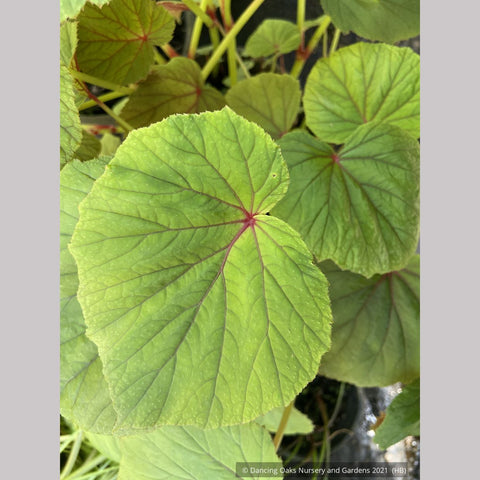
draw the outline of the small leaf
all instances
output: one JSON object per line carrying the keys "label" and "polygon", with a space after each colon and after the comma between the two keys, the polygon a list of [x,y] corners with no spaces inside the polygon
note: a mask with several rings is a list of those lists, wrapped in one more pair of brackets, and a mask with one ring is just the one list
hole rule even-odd
{"label": "small leaf", "polygon": [[263,21],[257,29],[251,34],[246,43],[244,54],[255,58],[264,57],[275,54],[281,54],[288,53],[297,49],[300,44],[301,38],[298,28],[295,24],[287,20],[273,19],[268,19]]}
{"label": "small leaf", "polygon": [[94,5],[87,3],[78,18],[78,36],[77,59],[80,70],[85,73],[123,85],[135,82],[145,77],[154,61],[154,45],[161,45],[170,41],[172,37],[175,21],[163,7],[157,5],[151,0],[112,0],[101,8]]}
{"label": "small leaf", "polygon": [[88,327],[88,335],[98,346],[106,377],[119,418],[117,433],[167,424],[193,424],[210,428],[248,422],[274,408],[289,403],[316,374],[321,355],[329,348],[330,312],[326,281],[297,233],[282,221],[266,214],[285,193],[288,182],[288,173],[279,149],[260,128],[226,108],[218,112],[208,112],[197,115],[175,115],[144,129],[132,131],[120,147],[106,172],[96,183],[80,208],[80,218],[70,247],[79,267],[80,284],[79,297]]}
{"label": "small leaf", "polygon": [[101,6],[109,2],[111,0],[60,0],[60,20],[62,23],[65,19],[69,18],[74,19],[80,11],[87,2],[100,6]]}
{"label": "small leaf", "polygon": [[324,11],[331,17],[335,26],[344,32],[352,31],[361,36],[370,40],[375,40],[392,43],[414,37],[420,33],[420,0],[321,0]]}
{"label": "small leaf", "polygon": [[[290,414],[287,425],[284,432],[287,435],[297,435],[295,434],[305,435],[311,433],[315,427],[309,417],[293,407]],[[264,426],[272,433],[277,432],[283,415],[284,407],[279,407],[272,410],[266,414],[256,419],[255,422]]]}
{"label": "small leaf", "polygon": [[420,321],[419,317],[420,299],[419,256],[414,256],[407,267],[402,270],[381,275],[376,275],[369,279],[340,269],[331,262],[321,263],[321,270],[325,273],[330,284],[330,293],[333,317],[332,346],[330,350],[322,359],[319,373],[328,377],[362,386],[384,386],[399,382],[409,383],[420,375]]}
{"label": "small leaf", "polygon": [[374,439],[381,449],[385,449],[401,440],[407,436],[420,436],[420,379],[418,379],[410,384],[405,386],[400,394],[394,398],[392,402],[386,410],[386,416],[383,422],[377,429]]}
{"label": "small leaf", "polygon": [[81,143],[79,147],[75,152],[74,157],[82,161],[86,161],[95,158],[99,156],[101,149],[101,145],[99,140],[93,135],[86,131],[87,130],[82,129],[82,138]]}
{"label": "small leaf", "polygon": [[170,15],[172,15],[175,20],[179,23],[181,22],[181,15],[184,11],[188,11],[189,9],[187,5],[180,1],[160,1],[157,3],[168,11]]}
{"label": "small leaf", "polygon": [[117,463],[121,462],[121,447],[119,438],[112,435],[106,435],[96,434],[89,432],[85,432],[86,436],[94,448],[98,451],[103,455],[113,461]]}
{"label": "small leaf", "polygon": [[60,28],[60,58],[61,62],[65,67],[69,67],[76,49],[77,43],[78,42],[77,35],[77,26],[76,22],[64,22]]}
{"label": "small leaf", "polygon": [[342,268],[369,277],[376,273],[384,273],[403,268],[415,252],[419,234],[419,146],[415,139],[399,128],[390,124],[369,124],[358,128],[339,152],[335,152],[330,146],[302,131],[291,132],[278,141],[290,171],[291,181],[288,193],[272,212],[297,229],[318,260],[331,259]]}
{"label": "small leaf", "polygon": [[[266,462],[273,462],[280,466],[282,461],[276,455],[271,438],[267,431],[255,423],[210,430],[203,430],[193,427],[184,427],[166,426],[147,434],[124,437],[120,440],[123,455],[119,473],[119,480],[214,480],[259,479],[257,475],[247,472],[243,473],[241,469],[237,467],[237,463],[262,464]],[[274,478],[283,478],[282,474]]]}
{"label": "small leaf", "polygon": [[74,80],[66,67],[62,65],[60,67],[60,165],[62,166],[73,158],[76,150],[80,145],[82,138],[82,131],[78,109],[75,104],[75,99]]}
{"label": "small leaf", "polygon": [[122,141],[118,137],[108,132],[102,136],[100,141],[101,145],[101,155],[113,156],[120,145]]}
{"label": "small leaf", "polygon": [[204,84],[201,74],[201,69],[195,61],[181,57],[175,57],[165,65],[156,67],[152,70],[146,79],[140,83],[122,110],[122,117],[131,125],[136,128],[149,125],[159,121],[175,113],[198,113],[209,110],[211,111],[220,109],[226,105],[222,94],[212,87]]}
{"label": "small leaf", "polygon": [[60,274],[60,289],[61,305],[60,316],[61,328],[60,371],[61,389],[60,406],[62,415],[83,429],[99,433],[108,433],[112,431],[116,418],[102,371],[102,367],[97,348],[85,335],[85,325],[82,312],[76,296],[78,285],[78,278],[76,264],[67,247],[78,219],[78,206],[90,190],[96,178],[102,174],[108,159],[102,158],[83,163],[75,159],[64,167],[60,175],[60,225],[61,229]]}
{"label": "small leaf", "polygon": [[300,108],[301,92],[299,84],[297,80],[288,75],[281,75],[273,73],[263,73],[240,82],[230,89],[226,96],[227,103],[233,110],[247,119],[256,123],[266,130],[273,138],[278,138],[290,130],[296,119]]}
{"label": "small leaf", "polygon": [[360,125],[374,121],[392,124],[400,127],[419,138],[419,97],[420,93],[419,56],[410,49],[380,44],[357,43],[353,45],[339,50],[329,57],[320,59],[312,70],[307,80],[304,99],[304,105],[307,125],[320,140],[339,144],[344,142],[355,130]]}

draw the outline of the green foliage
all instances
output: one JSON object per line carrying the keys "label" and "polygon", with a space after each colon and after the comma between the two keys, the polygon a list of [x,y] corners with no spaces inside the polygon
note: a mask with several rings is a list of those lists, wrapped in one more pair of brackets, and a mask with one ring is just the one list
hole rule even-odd
{"label": "green foliage", "polygon": [[375,440],[382,449],[385,449],[401,440],[405,437],[411,435],[416,436],[420,435],[420,378],[404,387],[402,392],[394,399],[387,409],[385,418],[376,431]]}
{"label": "green foliage", "polygon": [[355,130],[360,125],[374,121],[396,125],[407,131],[418,139],[419,133],[419,101],[420,85],[419,56],[408,48],[402,48],[381,44],[358,43],[341,49],[331,56],[318,61],[308,78],[305,90],[304,103],[307,125],[318,138],[326,142],[343,143]]}
{"label": "green foliage", "polygon": [[76,159],[83,161],[89,160],[95,158],[99,156],[101,151],[101,144],[99,140],[95,136],[84,130],[82,130],[82,139],[80,145],[76,151],[74,155]]}
{"label": "green foliage", "polygon": [[274,19],[267,19],[256,29],[248,39],[245,46],[245,54],[255,58],[269,56],[275,54],[281,54],[288,53],[297,49],[300,44],[301,38],[300,32],[295,24],[286,20]]}
{"label": "green foliage", "polygon": [[420,334],[419,311],[420,296],[419,257],[414,256],[405,269],[381,275],[376,275],[369,279],[347,271],[342,271],[331,262],[324,262],[321,267],[329,282],[333,317],[332,348],[321,360],[320,373],[328,377],[362,386],[386,386],[400,381],[407,383],[417,378],[420,373]]}
{"label": "green foliage", "polygon": [[247,119],[256,123],[274,138],[279,138],[291,129],[298,115],[301,93],[298,81],[290,76],[271,73],[263,73],[253,77],[243,80],[229,90],[226,97],[227,103],[233,110]]}
{"label": "green foliage", "polygon": [[[305,435],[310,433],[314,430],[314,426],[311,420],[304,414],[297,409],[293,408],[291,412],[290,417],[284,433],[288,435],[301,434]],[[277,431],[279,427],[284,410],[283,406],[274,409],[262,416],[256,419],[255,422],[266,427],[266,429],[273,433]]]}
{"label": "green foliage", "polygon": [[327,14],[331,16],[335,25],[344,32],[353,31],[364,38],[392,43],[418,35],[420,31],[420,0],[321,0],[322,7]]}

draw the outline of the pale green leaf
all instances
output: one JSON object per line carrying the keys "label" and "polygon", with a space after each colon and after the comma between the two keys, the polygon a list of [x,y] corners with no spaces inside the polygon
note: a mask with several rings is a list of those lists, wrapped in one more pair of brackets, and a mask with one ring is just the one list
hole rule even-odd
{"label": "pale green leaf", "polygon": [[100,141],[101,145],[101,155],[112,155],[112,157],[121,143],[121,139],[118,137],[108,132],[102,136]]}
{"label": "pale green leaf", "polygon": [[319,373],[328,377],[362,386],[384,386],[399,382],[409,383],[420,375],[420,321],[419,317],[420,299],[419,256],[414,256],[405,269],[381,275],[376,275],[369,279],[340,269],[331,262],[323,262],[320,267],[329,281],[333,317],[332,346],[330,350],[322,359]]}
{"label": "pale green leaf", "polygon": [[60,68],[60,165],[62,166],[73,158],[76,150],[80,145],[82,138],[82,132],[78,109],[75,103],[75,98],[74,81],[66,66],[61,65]]}
{"label": "pale green leaf", "polygon": [[212,87],[204,84],[201,74],[201,69],[195,61],[181,57],[175,57],[165,65],[155,67],[145,80],[141,82],[122,110],[122,117],[131,125],[136,128],[149,125],[159,121],[175,113],[199,113],[205,111],[211,111],[220,109],[226,105],[222,94]]}
{"label": "pale green leaf", "polygon": [[420,33],[420,0],[320,0],[324,11],[331,17],[335,26],[344,32],[352,31],[361,36],[368,39],[392,43],[414,37]]}
{"label": "pale green leaf", "polygon": [[[303,435],[311,433],[314,428],[312,421],[304,414],[295,408],[293,406],[284,433],[287,435],[293,435],[298,434]],[[277,407],[266,414],[256,419],[255,422],[264,426],[272,433],[276,433],[279,427],[285,408],[283,407]]]}
{"label": "pale green leaf", "polygon": [[76,49],[78,39],[77,38],[77,26],[76,22],[64,22],[60,28],[60,58],[61,62],[64,66],[69,67]]}
{"label": "pale green leaf", "polygon": [[106,435],[96,434],[89,432],[85,432],[86,436],[90,442],[93,447],[103,455],[115,462],[119,463],[122,455],[121,451],[120,438],[112,435]]}
{"label": "pale green leaf", "polygon": [[96,178],[102,174],[108,159],[102,158],[83,163],[75,159],[64,167],[60,176],[60,287],[61,306],[60,315],[61,328],[60,371],[61,388],[60,407],[62,415],[82,428],[93,432],[104,433],[111,432],[116,418],[108,392],[108,388],[102,373],[102,365],[95,345],[85,336],[85,325],[82,312],[76,296],[78,285],[78,278],[76,264],[68,249],[68,245],[75,226],[78,220],[78,206],[90,190]]}
{"label": "pale green leaf", "polygon": [[394,398],[392,402],[386,410],[386,416],[383,422],[377,429],[374,439],[381,449],[385,449],[401,440],[407,436],[420,436],[420,379],[418,379],[410,384],[405,386],[400,394]]}
{"label": "pale green leaf", "polygon": [[154,61],[154,45],[161,45],[170,41],[175,26],[175,22],[165,9],[151,0],[112,0],[101,8],[88,3],[79,15],[77,57],[79,68],[82,72],[123,85],[135,82],[145,77]]}
{"label": "pale green leaf", "polygon": [[266,19],[260,25],[250,36],[246,42],[244,51],[245,55],[256,58],[260,57],[264,57],[275,54],[281,54],[288,53],[297,49],[300,44],[301,38],[298,27],[290,21],[278,19]]}
{"label": "pale green leaf", "polygon": [[95,158],[99,156],[101,149],[101,145],[99,140],[95,136],[83,129],[82,130],[82,139],[80,145],[76,151],[73,157],[82,161],[86,161]]}
{"label": "pale green leaf", "polygon": [[271,73],[262,73],[238,83],[228,91],[226,98],[228,105],[235,111],[247,119],[256,123],[266,130],[273,138],[278,138],[290,130],[296,119],[300,108],[301,93],[298,81],[290,76]]}
{"label": "pale green leaf", "polygon": [[[121,446],[123,455],[120,467],[119,480],[212,480],[259,479],[257,475],[248,472],[244,474],[237,463],[258,463],[273,462],[280,466],[282,461],[277,457],[270,435],[264,428],[254,423],[211,430],[203,430],[193,427],[183,427],[165,426],[151,433],[121,438]],[[280,474],[274,478],[284,478]]]}
{"label": "pale green leaf", "polygon": [[[62,22],[68,18],[75,18],[80,11],[87,2],[87,0],[60,0],[60,21]],[[88,4],[89,3],[101,6],[109,2],[111,0],[88,0]]]}
{"label": "pale green leaf", "polygon": [[343,143],[359,125],[374,121],[392,124],[402,128],[418,138],[419,134],[419,105],[420,85],[419,56],[410,49],[391,46],[383,44],[360,43],[339,50],[329,57],[320,59],[313,68],[307,80],[304,99],[304,105],[307,125],[320,140],[333,143]]}
{"label": "pale green leaf", "polygon": [[312,262],[312,257],[297,233],[282,221],[266,214],[285,193],[288,183],[288,173],[279,149],[260,128],[226,108],[218,112],[208,112],[196,115],[175,115],[149,127],[131,132],[80,208],[80,218],[70,247],[79,267],[80,284],[79,297],[85,315],[89,336],[98,345],[115,407],[119,416],[118,433],[165,424],[191,424],[214,427],[248,422],[276,407],[289,403],[316,374],[321,355],[329,348],[330,312],[326,280]]}
{"label": "pale green leaf", "polygon": [[328,145],[302,131],[292,132],[283,137],[279,142],[290,171],[291,181],[287,195],[272,212],[286,221],[298,231],[318,260],[331,259],[342,268],[368,277],[376,273],[385,273],[404,267],[416,250],[419,232],[419,146],[415,139],[399,128],[386,124],[368,124],[358,128],[337,153]]}

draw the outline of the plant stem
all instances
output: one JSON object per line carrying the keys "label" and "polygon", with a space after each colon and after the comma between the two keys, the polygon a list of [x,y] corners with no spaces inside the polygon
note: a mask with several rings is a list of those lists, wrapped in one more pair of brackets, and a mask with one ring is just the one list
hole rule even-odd
{"label": "plant stem", "polygon": [[[196,52],[198,46],[203,24],[203,17],[197,16],[195,20],[194,26],[192,32],[192,36],[190,42],[188,53],[188,57],[194,59]],[[208,0],[202,0],[199,7],[204,13],[206,10]],[[209,17],[205,13],[205,16]]]}
{"label": "plant stem", "polygon": [[78,71],[74,69],[70,69],[70,72],[73,77],[84,82],[98,86],[112,91],[123,92],[126,96],[134,92],[134,89],[117,85],[110,82]]}
{"label": "plant stem", "polygon": [[159,51],[155,48],[154,49],[154,58],[156,63],[160,65],[163,65],[167,63],[167,61],[160,55]]}
{"label": "plant stem", "polygon": [[206,80],[216,64],[227,49],[230,44],[236,37],[236,36],[243,27],[265,0],[253,0],[238,19],[230,31],[226,35],[205,66],[202,71],[202,78]]}
{"label": "plant stem", "polygon": [[203,9],[196,4],[196,3],[191,0],[182,0],[182,4],[183,3],[195,14],[197,18],[200,18],[203,23],[209,28],[213,27],[214,23],[212,19],[207,15],[205,11],[207,9]]}
{"label": "plant stem", "polygon": [[[237,76],[236,53],[236,40],[234,37],[227,49],[227,58],[228,68],[230,83],[230,87],[233,87],[237,82]],[[232,29],[234,24],[233,19],[231,13],[231,0],[224,0],[220,3],[223,7],[222,11],[225,29],[227,33]]]}
{"label": "plant stem", "polygon": [[336,28],[330,49],[329,56],[330,56],[336,51],[341,33],[340,29]]}
{"label": "plant stem", "polygon": [[327,15],[325,15],[322,21],[315,31],[308,44],[303,54],[298,54],[290,73],[294,78],[298,78],[305,63],[313,51],[317,46],[320,40],[326,31],[328,27],[331,22],[331,18]]}
{"label": "plant stem", "polygon": [[283,438],[284,434],[291,412],[293,408],[294,400],[290,404],[285,407],[279,426],[277,431],[274,437],[273,444],[274,442],[275,451],[277,451]]}
{"label": "plant stem", "polygon": [[[100,101],[104,102],[115,99],[126,96],[125,95],[125,93],[116,91],[117,92],[110,92],[105,94],[98,97],[97,97]],[[82,111],[97,105],[97,102],[93,100],[89,100],[85,102],[77,109],[80,111]]]}
{"label": "plant stem", "polygon": [[297,25],[301,34],[304,30],[304,26],[306,7],[306,0],[297,0]]}
{"label": "plant stem", "polygon": [[327,29],[324,34],[323,39],[322,53],[322,57],[325,58],[328,56],[328,29]]}
{"label": "plant stem", "polygon": [[60,475],[60,480],[64,480],[66,476],[70,473],[73,468],[78,456],[82,442],[83,434],[82,430],[78,430],[75,440],[66,463]]}
{"label": "plant stem", "polygon": [[108,459],[104,456],[100,454],[95,456],[96,451],[92,451],[93,455],[90,455],[84,463],[67,477],[66,476],[65,480],[72,480],[76,479],[85,473],[88,472],[95,467]]}
{"label": "plant stem", "polygon": [[175,50],[170,44],[165,44],[160,47],[162,50],[167,56],[167,57],[171,59],[172,58],[179,56],[179,55]]}

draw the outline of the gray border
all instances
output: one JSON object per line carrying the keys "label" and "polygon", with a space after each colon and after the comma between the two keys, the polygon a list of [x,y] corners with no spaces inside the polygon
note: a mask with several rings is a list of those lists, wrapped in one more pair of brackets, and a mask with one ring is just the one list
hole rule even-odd
{"label": "gray border", "polygon": [[473,466],[478,459],[478,436],[475,426],[478,422],[477,399],[474,389],[478,379],[478,373],[472,370],[479,365],[478,326],[479,283],[478,278],[480,234],[478,225],[479,155],[474,143],[478,142],[480,132],[478,119],[480,110],[478,53],[473,53],[478,44],[478,21],[480,10],[478,3],[466,0],[456,1],[421,0],[421,204],[422,208],[421,267],[422,368],[421,395],[421,479],[471,479],[479,477],[478,467]]}
{"label": "gray border", "polygon": [[2,436],[1,477],[7,479],[58,479],[59,386],[58,265],[59,242],[58,237],[59,99],[59,61],[58,50],[59,4],[55,2],[10,2],[4,6],[0,45],[2,68],[0,76],[0,89],[2,93],[1,126],[2,135],[1,178],[1,256],[1,313],[2,331],[0,344]]}

